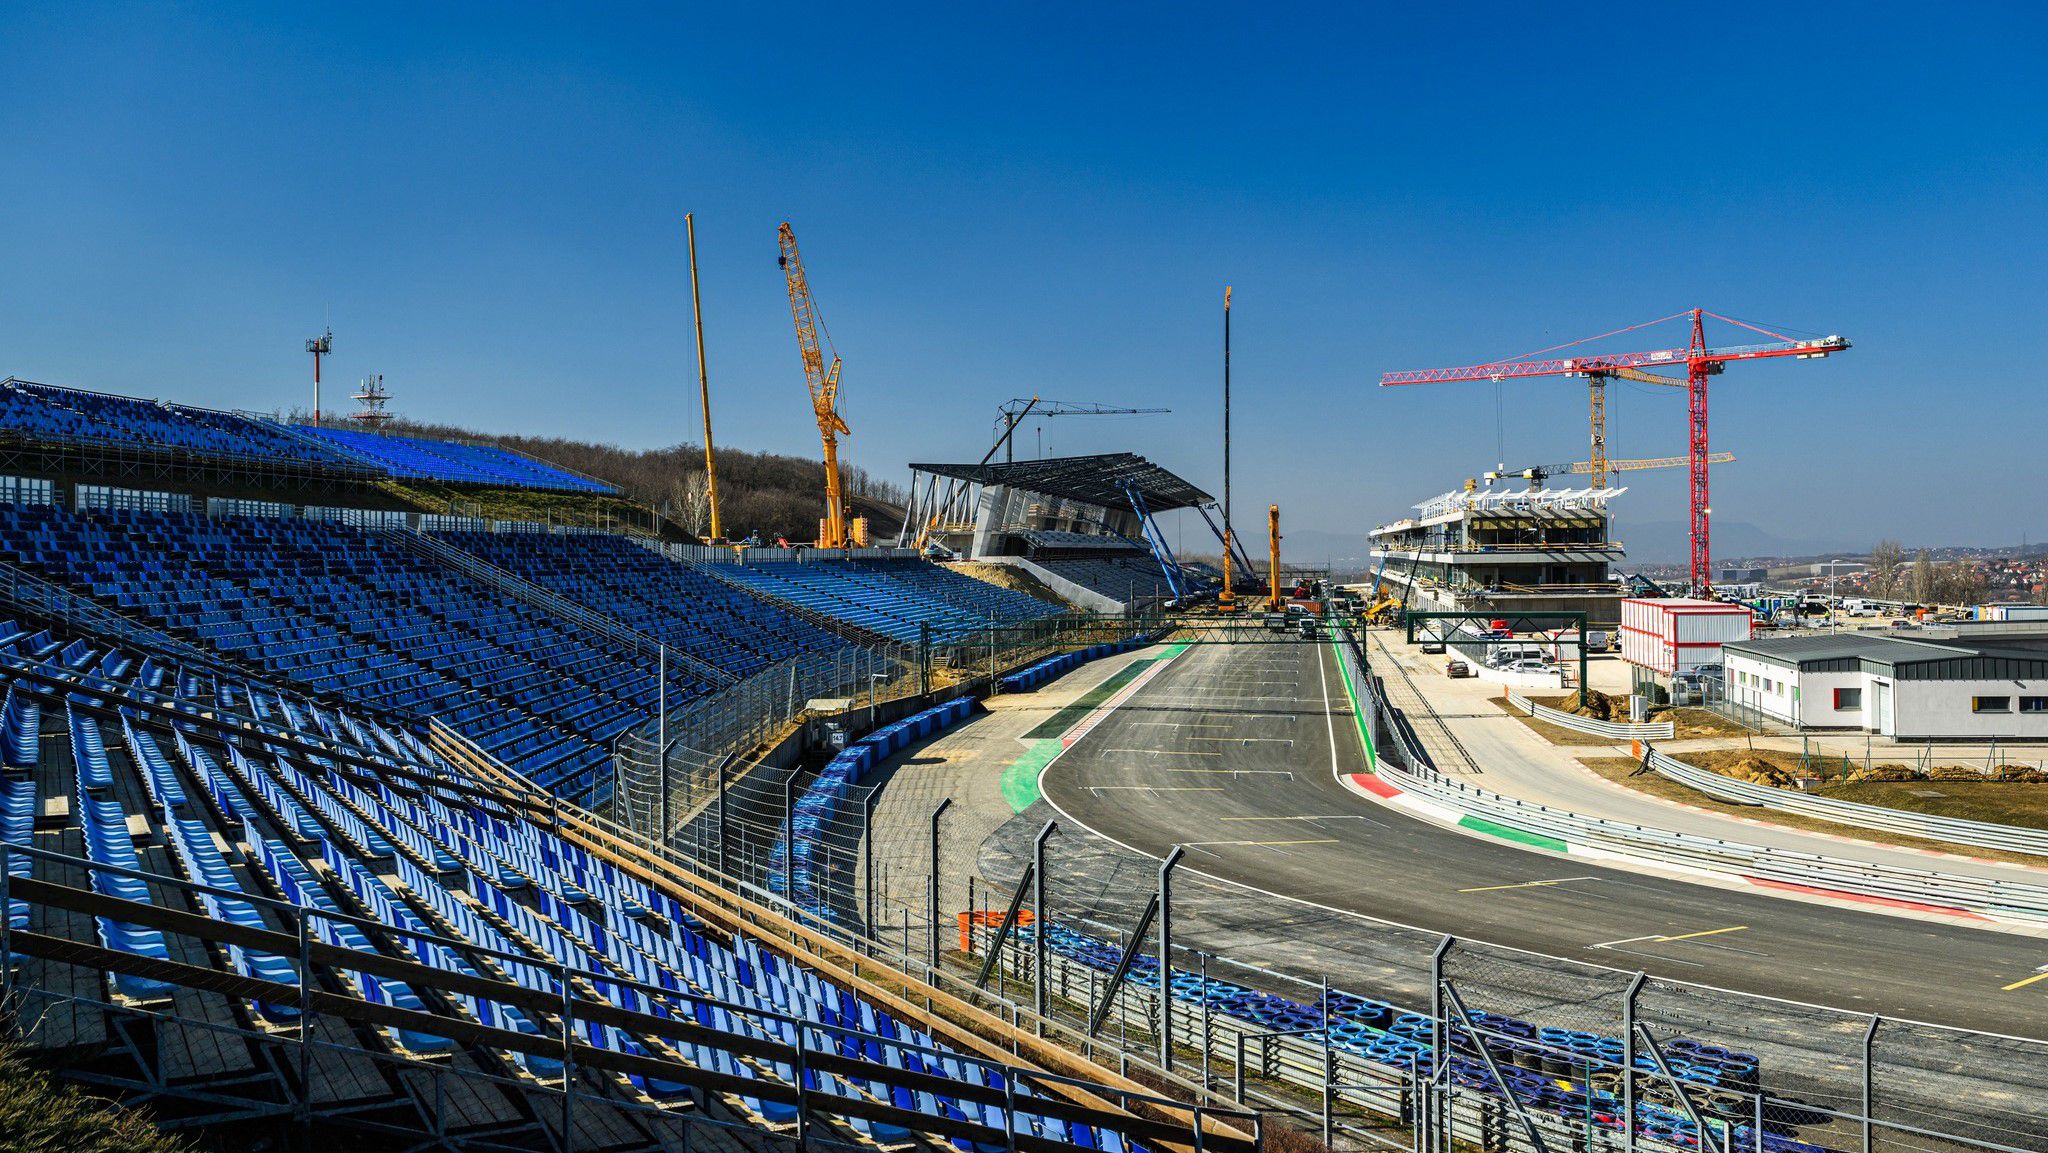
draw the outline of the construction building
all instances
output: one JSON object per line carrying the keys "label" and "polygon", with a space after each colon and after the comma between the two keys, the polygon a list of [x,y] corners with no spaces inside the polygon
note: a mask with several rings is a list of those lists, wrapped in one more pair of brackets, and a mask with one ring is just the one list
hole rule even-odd
{"label": "construction building", "polygon": [[[1215,592],[1209,574],[1181,562],[1154,517],[1178,509],[1196,509],[1221,548],[1214,498],[1181,477],[1135,454],[1116,453],[1012,462],[914,463],[903,542],[959,557],[1023,569],[1069,602],[1097,611],[1117,612],[1170,602],[1188,602]],[[1234,551],[1241,581],[1256,572],[1241,547]]]}
{"label": "construction building", "polygon": [[1439,611],[1490,611],[1505,615],[1542,612],[1585,612],[1589,627],[1611,629],[1619,625],[1622,589],[1609,570],[1625,555],[1622,543],[1611,538],[1608,502],[1627,488],[1550,489],[1533,487],[1509,491],[1467,489],[1445,493],[1415,506],[1419,515],[1376,528],[1370,533],[1374,564],[1389,587],[1407,592],[1409,608]]}
{"label": "construction building", "polygon": [[2048,740],[2048,629],[2037,626],[1983,633],[1948,630],[1951,635],[1930,637],[1861,633],[1747,640],[1724,644],[1726,700],[1785,724],[1804,729],[1853,729],[1906,740],[1987,739]]}

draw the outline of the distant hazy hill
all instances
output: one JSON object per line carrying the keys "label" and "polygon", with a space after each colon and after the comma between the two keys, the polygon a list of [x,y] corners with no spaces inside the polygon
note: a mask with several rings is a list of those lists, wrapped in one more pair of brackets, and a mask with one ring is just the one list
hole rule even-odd
{"label": "distant hazy hill", "polygon": [[[488,433],[454,427],[393,421],[391,433],[494,443],[614,484],[634,500],[661,510],[665,516],[688,528],[683,490],[689,477],[704,472],[702,447],[685,443],[653,450],[626,450],[618,446],[554,438]],[[823,466],[818,460],[721,448],[717,458],[722,527],[729,537],[740,538],[757,531],[770,540],[779,535],[807,541],[815,538],[823,498]],[[843,476],[857,515],[868,516],[874,537],[894,537],[904,516],[900,486],[874,480],[862,469],[846,467]]]}
{"label": "distant hazy hill", "polygon": [[[1800,556],[1839,552],[1859,552],[1870,547],[1868,541],[1858,543],[1821,535],[1800,539],[1782,536],[1745,521],[1715,519],[1713,526],[1713,551],[1717,557]],[[1627,548],[1627,564],[1672,564],[1685,562],[1689,558],[1688,523],[1677,520],[1637,520],[1622,518],[1613,530]]]}

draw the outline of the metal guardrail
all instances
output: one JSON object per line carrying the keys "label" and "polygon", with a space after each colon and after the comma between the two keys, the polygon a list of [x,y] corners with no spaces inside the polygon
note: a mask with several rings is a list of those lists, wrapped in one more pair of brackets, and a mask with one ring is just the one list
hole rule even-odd
{"label": "metal guardrail", "polygon": [[1536,703],[1521,694],[1510,693],[1506,696],[1510,704],[1545,722],[1586,734],[1621,740],[1672,739],[1675,735],[1675,722],[1628,723],[1605,721],[1563,711]]}
{"label": "metal guardrail", "polygon": [[1864,829],[1910,835],[1960,846],[1987,848],[2048,857],[2048,831],[1905,811],[1820,796],[1739,780],[1687,763],[1652,749],[1645,755],[1649,767],[1658,774],[1717,799],[1732,803],[1764,807]]}
{"label": "metal guardrail", "polygon": [[[1572,844],[1596,848],[1633,859],[1749,879],[1757,879],[2037,922],[2048,922],[2048,885],[1946,874],[1698,836],[1598,818],[1510,797],[1441,776],[1416,748],[1406,757],[1380,757],[1376,772],[1397,785],[1467,815],[1564,848]],[[1350,661],[1349,646],[1339,647]],[[1402,767],[1406,759],[1416,768]]]}

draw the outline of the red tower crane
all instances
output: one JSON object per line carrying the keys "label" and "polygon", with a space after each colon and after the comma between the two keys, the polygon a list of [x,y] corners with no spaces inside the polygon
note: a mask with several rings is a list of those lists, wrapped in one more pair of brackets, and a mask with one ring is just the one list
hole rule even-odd
{"label": "red tower crane", "polygon": [[[1839,335],[1810,340],[1798,340],[1698,308],[1490,364],[1386,373],[1381,377],[1381,386],[1553,376],[1586,376],[1596,379],[1611,375],[1641,379],[1640,369],[1685,366],[1689,424],[1689,471],[1690,583],[1696,593],[1709,590],[1711,566],[1709,483],[1708,380],[1731,362],[1785,357],[1816,359],[1850,348],[1850,342]],[[1691,338],[1687,347],[1640,352],[1537,359],[1567,348],[1684,318],[1691,319]],[[1710,347],[1705,342],[1703,319],[1707,316],[1774,338],[1771,343]]]}

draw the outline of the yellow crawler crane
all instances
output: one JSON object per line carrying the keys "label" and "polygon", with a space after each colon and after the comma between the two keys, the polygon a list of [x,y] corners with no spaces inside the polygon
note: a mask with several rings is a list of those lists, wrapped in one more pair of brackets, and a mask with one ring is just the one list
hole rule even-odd
{"label": "yellow crawler crane", "polygon": [[848,546],[848,516],[838,458],[838,437],[850,435],[850,429],[836,408],[842,362],[835,351],[828,369],[825,364],[816,312],[790,223],[784,222],[779,226],[780,262],[786,279],[797,337],[813,408],[821,436],[825,477],[825,512],[821,520],[817,545],[822,548],[843,548]]}

